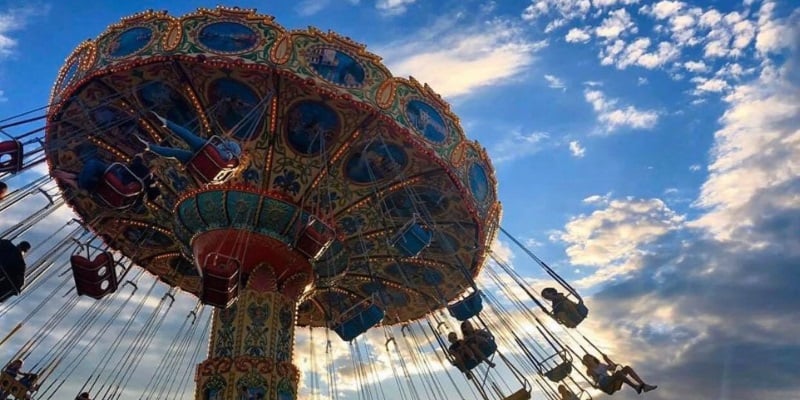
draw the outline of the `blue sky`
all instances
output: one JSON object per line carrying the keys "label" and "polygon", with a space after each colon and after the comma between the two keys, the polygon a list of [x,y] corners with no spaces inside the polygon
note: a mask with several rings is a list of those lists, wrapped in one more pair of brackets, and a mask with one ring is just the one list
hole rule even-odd
{"label": "blue sky", "polygon": [[[800,391],[800,382],[790,377],[799,365],[800,347],[793,333],[799,332],[800,302],[795,294],[800,276],[800,88],[800,9],[795,1],[718,1],[544,0],[520,1],[309,0],[298,2],[239,2],[240,7],[256,7],[288,28],[314,27],[333,30],[369,46],[397,76],[412,76],[427,83],[449,101],[468,135],[486,147],[494,162],[504,214],[503,227],[529,243],[533,250],[588,295],[592,313],[585,330],[662,387],[646,396],[653,399],[696,398],[742,399],[759,398],[790,398]],[[60,64],[83,39],[98,36],[110,22],[146,8],[166,9],[176,16],[217,2],[157,1],[120,2],[82,1],[80,9],[70,2],[0,2],[0,117],[45,105]],[[542,274],[503,240],[497,246],[526,276]]]}

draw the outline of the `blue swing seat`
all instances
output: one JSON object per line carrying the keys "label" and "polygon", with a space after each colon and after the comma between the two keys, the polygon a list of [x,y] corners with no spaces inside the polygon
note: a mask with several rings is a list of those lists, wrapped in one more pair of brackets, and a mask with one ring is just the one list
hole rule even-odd
{"label": "blue swing seat", "polygon": [[377,324],[383,319],[386,312],[374,303],[364,308],[362,308],[353,315],[334,326],[333,329],[344,341],[350,341]]}
{"label": "blue swing seat", "polygon": [[480,294],[480,291],[476,290],[465,298],[452,304],[447,307],[451,316],[460,321],[464,321],[475,316],[482,311],[482,298]]}
{"label": "blue swing seat", "polygon": [[424,249],[430,245],[434,234],[413,219],[411,223],[404,225],[391,241],[391,245],[405,256],[410,257],[415,257]]}

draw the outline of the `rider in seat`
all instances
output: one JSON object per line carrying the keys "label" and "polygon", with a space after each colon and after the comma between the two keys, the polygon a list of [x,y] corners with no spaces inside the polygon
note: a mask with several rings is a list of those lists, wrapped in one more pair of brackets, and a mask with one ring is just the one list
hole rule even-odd
{"label": "rider in seat", "polygon": [[574,328],[587,316],[587,309],[581,304],[575,303],[569,299],[563,293],[559,292],[554,288],[550,287],[542,289],[541,296],[552,303],[552,315],[556,321],[568,328]]}
{"label": "rider in seat", "polygon": [[612,394],[621,389],[623,383],[636,390],[638,394],[655,390],[658,386],[646,384],[630,366],[623,366],[618,369],[619,365],[610,360],[604,353],[603,356],[605,363],[600,362],[597,358],[589,354],[585,354],[582,359],[582,362],[587,369],[586,373],[594,382],[596,387],[607,394]]}

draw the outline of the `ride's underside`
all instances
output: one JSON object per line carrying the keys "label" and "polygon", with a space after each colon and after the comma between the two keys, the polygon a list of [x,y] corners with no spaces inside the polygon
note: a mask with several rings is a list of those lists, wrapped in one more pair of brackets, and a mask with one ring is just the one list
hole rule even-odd
{"label": "ride's underside", "polygon": [[[315,278],[302,297],[297,319],[300,325],[327,326],[334,317],[365,299],[377,297],[386,308],[385,324],[416,319],[454,299],[470,287],[483,262],[499,216],[495,185],[488,158],[480,146],[465,139],[457,120],[437,95],[413,80],[392,78],[377,58],[347,39],[314,31],[289,33],[266,17],[242,11],[220,9],[174,18],[161,13],[144,13],[113,26],[96,41],[85,43],[68,59],[53,92],[58,105],[49,112],[46,147],[49,168],[78,175],[89,160],[128,164],[136,154],[143,154],[161,193],[132,206],[112,207],[97,198],[97,194],[59,182],[70,206],[105,242],[169,284],[198,295],[202,281],[190,254],[194,233],[185,228],[194,224],[231,227],[243,220],[256,221],[256,232],[291,247],[296,220],[314,217],[330,224],[337,236],[325,253],[312,262]],[[179,148],[186,146],[159,123],[153,112],[206,138],[216,135],[237,141],[243,148],[241,162],[228,180],[211,183],[201,180],[177,160],[146,153],[143,141]],[[432,243],[416,255],[401,251],[392,241],[411,224],[422,225],[433,233]],[[247,235],[236,239],[247,251]],[[183,200],[198,196],[190,205]]]}

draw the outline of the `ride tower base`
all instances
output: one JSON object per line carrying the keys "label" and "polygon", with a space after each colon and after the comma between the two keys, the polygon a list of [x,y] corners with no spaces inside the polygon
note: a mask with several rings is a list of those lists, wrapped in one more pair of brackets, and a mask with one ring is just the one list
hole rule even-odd
{"label": "ride tower base", "polygon": [[263,264],[252,272],[244,289],[240,291],[237,301],[226,309],[215,308],[208,359],[198,365],[196,376],[196,400],[262,399],[269,400],[293,400],[297,398],[297,388],[300,375],[298,369],[292,362],[297,301],[296,292],[285,293],[271,289],[267,283],[272,274],[271,268]]}

